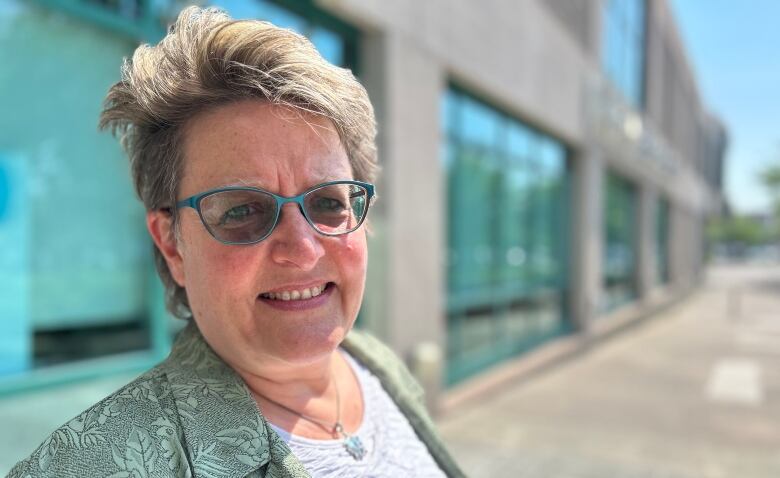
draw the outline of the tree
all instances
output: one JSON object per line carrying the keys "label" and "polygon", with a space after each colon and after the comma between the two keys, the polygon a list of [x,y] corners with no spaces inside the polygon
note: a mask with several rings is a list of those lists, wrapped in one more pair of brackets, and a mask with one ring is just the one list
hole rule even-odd
{"label": "tree", "polygon": [[760,180],[769,193],[771,199],[774,212],[776,217],[780,218],[780,148],[773,163],[763,169],[759,175]]}
{"label": "tree", "polygon": [[708,235],[711,241],[718,243],[738,243],[746,246],[750,246],[765,243],[768,239],[767,234],[762,225],[756,219],[746,216],[735,216],[731,217],[714,219],[708,226]]}
{"label": "tree", "polygon": [[774,219],[773,224],[768,232],[770,239],[780,243],[780,145],[773,162],[762,170],[759,175],[759,179],[769,193]]}
{"label": "tree", "polygon": [[775,214],[780,216],[780,164],[774,164],[761,171],[760,178],[764,186],[769,192]]}

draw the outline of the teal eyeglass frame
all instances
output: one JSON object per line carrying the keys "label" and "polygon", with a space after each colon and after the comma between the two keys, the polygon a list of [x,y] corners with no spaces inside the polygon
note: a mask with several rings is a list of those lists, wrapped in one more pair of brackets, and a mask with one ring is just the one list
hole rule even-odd
{"label": "teal eyeglass frame", "polygon": [[[296,196],[290,197],[281,196],[260,188],[245,186],[232,186],[213,189],[202,192],[176,202],[176,209],[188,207],[195,209],[204,227],[215,240],[228,245],[247,245],[259,243],[271,235],[278,224],[282,206],[288,203],[295,203],[308,224],[317,232],[325,236],[338,236],[353,232],[361,226],[367,217],[369,209],[375,197],[375,188],[373,184],[352,180],[336,180],[315,185]],[[241,242],[226,241],[218,238],[207,224],[202,214],[200,203],[206,197],[225,191],[252,191],[264,193],[274,198],[276,202],[276,208],[273,223],[268,232],[263,236],[256,240]],[[304,204],[304,196],[318,189],[336,184],[346,184],[359,186],[366,190],[367,196],[365,210],[359,222],[352,228],[344,232],[328,233],[322,231],[316,227],[306,212]]]}

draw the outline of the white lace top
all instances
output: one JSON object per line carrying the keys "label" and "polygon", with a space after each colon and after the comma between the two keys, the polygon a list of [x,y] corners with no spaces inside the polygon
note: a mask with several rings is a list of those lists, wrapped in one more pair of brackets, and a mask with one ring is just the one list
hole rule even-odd
{"label": "white lace top", "polygon": [[374,478],[421,477],[429,478],[445,476],[435,462],[425,446],[419,439],[409,423],[383,388],[379,380],[368,370],[344,352],[344,354],[356,375],[362,390],[364,401],[364,412],[363,421],[356,433],[366,449],[366,454],[361,461],[355,460],[345,449],[342,440],[316,440],[293,435],[270,423],[314,478],[335,478],[370,477]]}

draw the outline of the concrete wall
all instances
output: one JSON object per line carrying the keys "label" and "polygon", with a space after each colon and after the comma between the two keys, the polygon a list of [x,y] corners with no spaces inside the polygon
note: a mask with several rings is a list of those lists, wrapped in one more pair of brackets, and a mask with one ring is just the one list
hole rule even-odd
{"label": "concrete wall", "polygon": [[[481,2],[452,2],[448,0],[432,0],[421,2],[410,0],[385,1],[381,0],[319,0],[320,5],[368,31],[390,32],[404,38],[411,47],[423,51],[437,62],[446,78],[457,81],[474,93],[501,105],[521,118],[570,143],[580,143],[583,131],[580,114],[583,79],[586,69],[586,63],[579,45],[542,3],[535,0],[497,0]],[[407,81],[415,81],[414,77],[406,74]]]}

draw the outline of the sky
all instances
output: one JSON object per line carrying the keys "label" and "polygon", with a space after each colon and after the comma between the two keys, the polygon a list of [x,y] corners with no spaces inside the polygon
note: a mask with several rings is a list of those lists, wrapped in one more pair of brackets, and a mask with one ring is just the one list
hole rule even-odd
{"label": "sky", "polygon": [[758,178],[759,172],[773,161],[780,165],[780,26],[780,0],[670,0],[705,105],[725,123],[729,133],[729,148],[727,152],[725,186],[727,197],[734,211],[740,213],[768,212],[770,208],[768,196]]}

